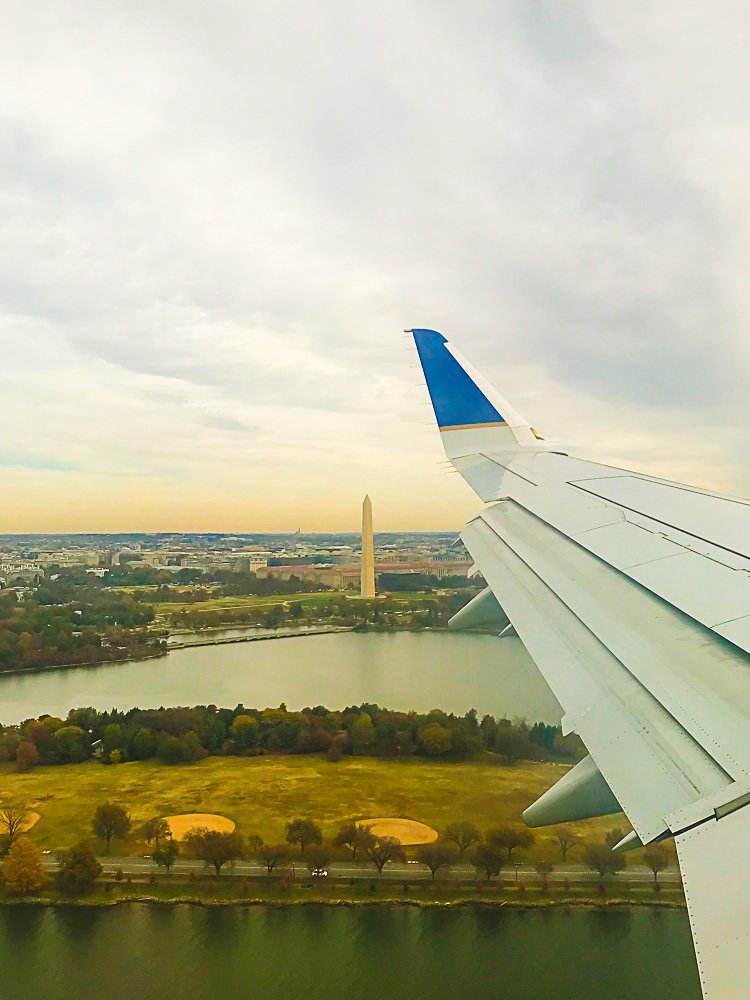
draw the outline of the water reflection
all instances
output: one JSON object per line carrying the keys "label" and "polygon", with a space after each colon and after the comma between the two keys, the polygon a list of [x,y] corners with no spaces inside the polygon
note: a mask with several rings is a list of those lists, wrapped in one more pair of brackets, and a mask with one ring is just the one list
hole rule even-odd
{"label": "water reflection", "polygon": [[474,1000],[478,996],[518,1000],[544,995],[562,1000],[701,1000],[685,913],[668,911],[655,916],[647,909],[596,912],[520,911],[465,908],[458,910],[420,910],[413,907],[330,908],[314,906],[268,909],[259,907],[218,909],[182,906],[171,908],[132,905],[100,909],[73,906],[59,909],[0,908],[0,962],[4,982],[13,984],[15,997],[44,996],[45,1000],[86,1000],[178,997],[182,1000],[226,1000],[227,996],[285,1000],[345,997],[349,1000],[425,1000]]}

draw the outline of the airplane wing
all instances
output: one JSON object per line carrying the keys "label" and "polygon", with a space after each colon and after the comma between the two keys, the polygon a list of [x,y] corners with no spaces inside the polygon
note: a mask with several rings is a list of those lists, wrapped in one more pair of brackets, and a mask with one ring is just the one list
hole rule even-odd
{"label": "airplane wing", "polygon": [[467,525],[461,536],[489,587],[454,617],[452,628],[512,624],[564,709],[563,732],[579,734],[590,754],[524,812],[526,823],[536,826],[625,811],[634,829],[619,847],[624,849],[675,836],[704,996],[713,1000],[734,1000],[747,996],[750,979],[750,854],[750,652],[750,502],[579,459],[555,450],[436,331],[416,329],[413,334],[447,457],[487,505]]}

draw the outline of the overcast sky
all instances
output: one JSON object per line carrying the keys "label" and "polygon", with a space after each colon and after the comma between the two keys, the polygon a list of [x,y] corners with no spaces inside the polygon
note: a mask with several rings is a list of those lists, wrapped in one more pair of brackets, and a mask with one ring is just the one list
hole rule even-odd
{"label": "overcast sky", "polygon": [[568,0],[320,0],[316,3],[207,0],[9,0],[0,16],[0,395],[2,406],[0,530],[354,530],[363,493],[373,496],[376,528],[458,529],[479,503],[460,477],[443,472],[441,446],[404,327],[425,326],[442,330],[541,432],[596,457],[735,493],[750,494],[748,407],[750,336],[750,13],[743,2]]}

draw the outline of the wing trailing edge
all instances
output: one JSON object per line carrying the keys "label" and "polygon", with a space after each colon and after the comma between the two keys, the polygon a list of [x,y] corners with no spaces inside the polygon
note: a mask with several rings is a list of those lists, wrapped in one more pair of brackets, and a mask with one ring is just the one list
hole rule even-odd
{"label": "wing trailing edge", "polygon": [[[538,440],[531,429],[439,333],[415,329],[414,335],[446,453],[459,473],[488,505],[469,523],[460,536],[509,623],[502,634],[514,628],[564,709],[563,731],[578,733],[591,754],[525,811],[526,821],[537,826],[607,814],[621,807],[635,829],[615,847],[623,851],[675,836],[704,996],[710,1000],[744,999],[750,979],[750,864],[746,857],[750,826],[750,502],[567,456]],[[485,595],[463,619],[480,618],[492,601]]]}

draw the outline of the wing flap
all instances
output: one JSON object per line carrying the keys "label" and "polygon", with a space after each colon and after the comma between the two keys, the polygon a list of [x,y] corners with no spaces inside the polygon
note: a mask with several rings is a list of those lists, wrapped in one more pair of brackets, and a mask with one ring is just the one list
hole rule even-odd
{"label": "wing flap", "polygon": [[703,992],[706,1000],[737,1000],[747,996],[750,979],[750,921],[748,917],[747,887],[750,882],[750,856],[746,847],[750,841],[750,810],[746,806],[717,821],[711,820],[677,837],[676,842]]}
{"label": "wing flap", "polygon": [[[462,537],[489,584],[565,711],[568,723],[580,735],[644,844],[662,834],[666,828],[665,814],[685,807],[705,792],[729,780],[694,742],[690,740],[660,703],[630,673],[545,582],[480,518],[467,525]],[[690,758],[687,762],[674,760],[677,754]],[[672,736],[674,745],[665,742]]]}

